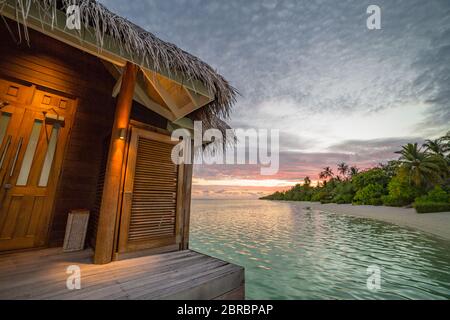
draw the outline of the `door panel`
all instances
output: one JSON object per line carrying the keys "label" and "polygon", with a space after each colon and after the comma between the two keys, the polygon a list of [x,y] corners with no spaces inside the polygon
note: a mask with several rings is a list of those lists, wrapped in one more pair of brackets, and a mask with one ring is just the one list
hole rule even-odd
{"label": "door panel", "polygon": [[[14,106],[9,105],[1,109],[1,116],[4,120],[0,124],[3,127],[0,130],[4,132],[2,141],[0,141],[1,145],[0,150],[0,182],[2,186],[6,178],[8,168],[12,159],[12,155],[14,147],[17,142],[17,132],[19,129],[23,117],[24,109],[14,107]],[[2,195],[3,189],[2,187],[0,190],[0,196]],[[7,117],[7,122],[5,119]]]}
{"label": "door panel", "polygon": [[183,166],[174,165],[171,159],[171,151],[176,142],[171,141],[170,137],[140,129],[133,128],[128,155],[122,210],[122,215],[119,238],[119,252],[126,252],[143,249],[160,247],[179,244],[181,237],[181,209],[177,205],[180,201],[181,193],[178,189],[182,186]]}
{"label": "door panel", "polygon": [[[56,187],[60,172],[65,147],[72,121],[76,101],[40,90],[33,87],[28,87],[28,98],[25,92],[27,87],[16,85],[0,79],[0,88],[19,88],[21,100],[17,101],[0,92],[0,100],[8,101],[9,105],[1,109],[0,124],[7,125],[6,129],[0,127],[0,140],[3,136],[0,152],[0,162],[3,157],[0,170],[0,251],[35,247],[44,245],[46,241]],[[10,121],[1,120],[5,116],[11,116]],[[65,108],[61,107],[61,101],[66,101],[62,104]]]}

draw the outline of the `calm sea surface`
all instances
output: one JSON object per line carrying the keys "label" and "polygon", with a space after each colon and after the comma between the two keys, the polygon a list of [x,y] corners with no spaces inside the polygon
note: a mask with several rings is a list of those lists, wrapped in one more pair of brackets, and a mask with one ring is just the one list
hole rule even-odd
{"label": "calm sea surface", "polygon": [[[441,240],[420,232],[377,221],[303,209],[306,204],[252,200],[194,200],[192,205],[191,236],[190,245],[192,249],[246,267],[246,299],[450,299],[450,242]],[[367,267],[375,265],[381,268],[381,289],[375,292],[367,289]]]}

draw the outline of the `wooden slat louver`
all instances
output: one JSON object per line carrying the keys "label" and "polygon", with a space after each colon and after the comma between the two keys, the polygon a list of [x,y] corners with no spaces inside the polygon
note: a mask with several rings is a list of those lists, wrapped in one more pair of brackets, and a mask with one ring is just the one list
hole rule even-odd
{"label": "wooden slat louver", "polygon": [[171,152],[173,145],[153,140],[140,136],[138,139],[136,154],[136,162],[134,174],[134,179],[130,221],[128,232],[128,241],[132,242],[137,241],[144,241],[148,240],[175,236],[178,168],[171,160]]}
{"label": "wooden slat louver", "polygon": [[184,167],[173,163],[171,157],[173,147],[179,141],[173,141],[169,135],[165,135],[140,128],[132,127],[127,157],[122,203],[122,210],[119,228],[119,235],[116,259],[119,255],[142,250],[156,250],[160,252],[177,250],[180,248],[183,231],[184,220],[183,195],[183,181]]}

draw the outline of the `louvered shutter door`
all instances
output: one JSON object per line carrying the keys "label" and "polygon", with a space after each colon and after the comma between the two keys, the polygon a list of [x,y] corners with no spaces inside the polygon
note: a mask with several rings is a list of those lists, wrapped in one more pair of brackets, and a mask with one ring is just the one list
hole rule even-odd
{"label": "louvered shutter door", "polygon": [[173,249],[180,245],[183,226],[182,189],[183,167],[173,164],[171,157],[172,148],[177,142],[171,141],[171,137],[133,127],[128,151],[119,234],[118,252],[121,253],[145,249],[169,247]]}
{"label": "louvered shutter door", "polygon": [[178,166],[173,164],[171,160],[171,155],[172,145],[140,137],[139,136],[138,141],[136,162],[132,200],[130,224],[128,238],[129,241],[142,241],[157,238],[175,236],[176,201],[177,195],[177,186]]}

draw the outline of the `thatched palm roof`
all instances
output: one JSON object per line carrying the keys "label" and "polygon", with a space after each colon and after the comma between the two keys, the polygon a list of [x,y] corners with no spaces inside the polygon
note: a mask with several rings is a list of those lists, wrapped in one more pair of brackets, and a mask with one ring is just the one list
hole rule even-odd
{"label": "thatched palm roof", "polygon": [[[29,5],[37,5],[43,18],[54,20],[56,16],[56,10],[66,11],[67,6],[75,4],[79,6],[82,25],[95,29],[95,38],[98,46],[102,48],[105,34],[109,36],[120,50],[130,56],[137,57],[145,64],[151,66],[154,71],[164,70],[181,76],[188,81],[193,80],[200,81],[215,98],[211,103],[204,107],[199,109],[189,116],[196,120],[203,120],[206,126],[224,129],[225,125],[223,121],[229,117],[231,109],[236,100],[237,91],[219,74],[210,66],[198,58],[170,43],[162,40],[126,19],[110,11],[103,5],[93,0],[16,0],[16,14],[23,19],[25,28]],[[2,9],[2,3],[6,0],[0,0],[0,14]]]}

